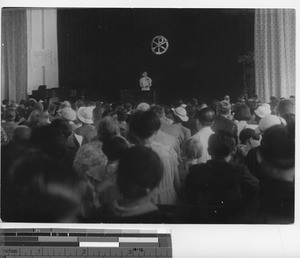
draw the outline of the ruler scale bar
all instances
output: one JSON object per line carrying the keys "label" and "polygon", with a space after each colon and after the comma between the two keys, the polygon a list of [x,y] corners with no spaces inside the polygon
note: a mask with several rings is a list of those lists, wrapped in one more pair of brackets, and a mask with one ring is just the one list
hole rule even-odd
{"label": "ruler scale bar", "polygon": [[33,229],[28,228],[24,229],[0,229],[0,258],[59,258],[63,257],[74,258],[98,258],[145,257],[143,258],[152,257],[172,257],[172,244],[170,231],[162,229],[157,230],[117,229],[78,229],[74,228],[70,229],[61,228],[57,229],[43,228],[39,228]]}

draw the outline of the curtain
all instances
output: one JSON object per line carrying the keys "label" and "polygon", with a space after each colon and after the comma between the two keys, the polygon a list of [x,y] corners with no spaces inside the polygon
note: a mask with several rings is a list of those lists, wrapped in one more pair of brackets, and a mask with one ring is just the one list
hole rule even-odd
{"label": "curtain", "polygon": [[22,99],[25,99],[27,95],[26,93],[27,89],[27,48],[26,15],[26,10],[4,8],[2,11],[2,44],[1,67],[2,74],[1,79],[1,99],[10,99],[18,102]]}
{"label": "curtain", "polygon": [[255,13],[255,65],[256,91],[261,100],[268,102],[271,96],[280,97],[288,97],[291,95],[295,95],[295,10],[291,9],[258,9]]}

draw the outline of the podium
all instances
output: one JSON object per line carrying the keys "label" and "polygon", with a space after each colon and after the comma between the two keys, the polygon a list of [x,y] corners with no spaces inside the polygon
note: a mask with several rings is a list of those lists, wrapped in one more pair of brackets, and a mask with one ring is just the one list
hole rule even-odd
{"label": "podium", "polygon": [[122,90],[120,91],[121,95],[121,101],[122,103],[126,103],[128,102],[132,104],[133,106],[137,105],[142,102],[147,102],[145,103],[151,104],[156,103],[156,90],[152,91],[130,90]]}

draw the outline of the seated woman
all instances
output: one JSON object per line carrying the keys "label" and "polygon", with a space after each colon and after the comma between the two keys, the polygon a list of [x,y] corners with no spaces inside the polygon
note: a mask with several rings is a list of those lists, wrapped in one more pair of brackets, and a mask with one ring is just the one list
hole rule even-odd
{"label": "seated woman", "polygon": [[163,223],[163,217],[157,206],[151,201],[152,197],[153,191],[158,185],[163,175],[163,166],[159,157],[156,153],[149,148],[142,146],[134,146],[126,151],[120,160],[117,172],[117,183],[120,193],[120,198],[117,199],[109,205],[104,205],[100,211],[99,216],[99,222],[118,223]]}
{"label": "seated woman", "polygon": [[107,164],[103,164],[92,169],[87,172],[88,178],[94,186],[100,204],[112,201],[118,194],[116,183],[116,173],[119,161],[125,151],[129,148],[129,144],[125,138],[119,136],[115,136],[104,140],[102,148],[103,152],[107,157],[108,161]]}

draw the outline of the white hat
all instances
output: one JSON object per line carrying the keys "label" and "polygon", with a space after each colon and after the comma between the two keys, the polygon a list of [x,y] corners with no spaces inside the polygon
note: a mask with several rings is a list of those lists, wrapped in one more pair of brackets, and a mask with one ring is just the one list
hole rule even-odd
{"label": "white hat", "polygon": [[174,115],[175,115],[181,119],[183,121],[188,121],[189,118],[188,118],[186,110],[182,107],[180,106],[176,108],[174,109],[175,108],[170,109],[173,111]]}
{"label": "white hat", "polygon": [[268,104],[264,104],[260,106],[254,111],[257,116],[261,118],[265,118],[264,117],[271,114],[271,112],[270,105]]}
{"label": "white hat", "polygon": [[150,106],[150,105],[144,102],[140,103],[137,107],[137,110],[145,112],[145,111],[149,110]]}
{"label": "white hat", "polygon": [[75,121],[76,119],[76,113],[72,108],[68,107],[65,107],[57,111],[58,114],[65,119],[69,121]]}
{"label": "white hat", "polygon": [[183,102],[180,106],[184,108],[186,108],[188,106],[185,104]]}
{"label": "white hat", "polygon": [[275,115],[268,115],[266,116],[260,120],[259,125],[255,130],[256,135],[257,134],[261,134],[267,130],[268,129],[276,125],[286,125],[286,123],[285,119],[282,118]]}
{"label": "white hat", "polygon": [[80,107],[77,112],[77,116],[80,121],[87,124],[92,124],[94,123],[93,118],[93,110],[95,107],[93,106],[89,106],[91,107]]}

